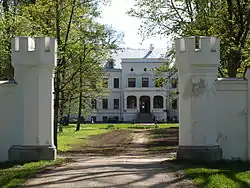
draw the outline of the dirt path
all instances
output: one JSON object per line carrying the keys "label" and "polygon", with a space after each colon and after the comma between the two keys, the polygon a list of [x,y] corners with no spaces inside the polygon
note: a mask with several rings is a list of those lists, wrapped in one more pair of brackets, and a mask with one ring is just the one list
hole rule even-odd
{"label": "dirt path", "polygon": [[[87,151],[81,151],[79,147],[75,152],[71,153],[71,156],[75,161],[64,166],[55,168],[39,174],[34,178],[28,181],[25,187],[29,187],[64,188],[72,187],[77,188],[90,188],[94,187],[99,188],[110,187],[147,187],[151,188],[180,187],[195,187],[190,181],[185,178],[176,166],[160,163],[166,159],[166,155],[163,155],[148,153],[148,149],[149,143],[152,139],[149,131],[139,130],[131,133],[119,131],[114,131],[111,135],[107,134],[100,137],[97,136],[92,138],[89,143],[89,147],[85,148]],[[107,152],[107,148],[113,148],[112,152]],[[99,151],[96,156],[93,154],[97,151]]]}

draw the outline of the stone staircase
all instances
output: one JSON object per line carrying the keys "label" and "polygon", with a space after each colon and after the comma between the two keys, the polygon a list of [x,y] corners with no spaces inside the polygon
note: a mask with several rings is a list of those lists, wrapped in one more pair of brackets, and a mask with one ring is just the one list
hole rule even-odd
{"label": "stone staircase", "polygon": [[138,113],[137,118],[137,122],[140,123],[153,123],[153,117],[152,113]]}

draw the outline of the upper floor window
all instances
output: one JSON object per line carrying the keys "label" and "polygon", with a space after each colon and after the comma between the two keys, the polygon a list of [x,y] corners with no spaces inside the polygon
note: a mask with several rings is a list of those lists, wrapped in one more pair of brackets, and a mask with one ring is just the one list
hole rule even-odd
{"label": "upper floor window", "polygon": [[114,99],[114,109],[119,109],[119,99]]}
{"label": "upper floor window", "polygon": [[104,88],[108,88],[108,78],[103,78],[103,86]]}
{"label": "upper floor window", "polygon": [[128,87],[136,87],[136,78],[128,78]]}
{"label": "upper floor window", "polygon": [[119,88],[119,78],[114,78],[114,88]]}
{"label": "upper floor window", "polygon": [[149,78],[144,78],[146,77],[142,78],[142,87],[149,87]]}
{"label": "upper floor window", "polygon": [[102,102],[102,108],[104,109],[108,109],[108,99],[103,99]]}

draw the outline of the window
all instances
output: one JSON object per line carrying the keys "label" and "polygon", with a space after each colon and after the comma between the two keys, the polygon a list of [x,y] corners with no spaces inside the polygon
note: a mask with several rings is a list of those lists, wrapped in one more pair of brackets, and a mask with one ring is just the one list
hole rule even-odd
{"label": "window", "polygon": [[136,78],[128,78],[128,87],[136,87]]}
{"label": "window", "polygon": [[149,85],[149,79],[147,78],[142,78],[142,87],[148,87]]}
{"label": "window", "polygon": [[104,88],[108,88],[108,78],[103,78],[103,86]]}
{"label": "window", "polygon": [[172,88],[177,88],[177,79],[176,78],[172,78],[171,81]]}
{"label": "window", "polygon": [[132,109],[136,109],[137,107],[137,100],[136,96],[128,96],[127,99],[127,108]]}
{"label": "window", "polygon": [[114,99],[114,109],[119,109],[119,99]]}
{"label": "window", "polygon": [[147,70],[147,68],[144,68],[145,73]]}
{"label": "window", "polygon": [[153,100],[153,107],[156,108],[163,108],[163,97],[161,96],[155,96]]}
{"label": "window", "polygon": [[102,119],[102,121],[106,123],[108,121],[108,117],[107,116],[103,116]]}
{"label": "window", "polygon": [[132,68],[129,70],[132,72],[135,70]]}
{"label": "window", "polygon": [[172,102],[172,109],[177,109],[177,99],[174,99]]}
{"label": "window", "polygon": [[119,78],[114,78],[114,88],[119,88]]}
{"label": "window", "polygon": [[108,99],[103,99],[102,102],[102,108],[104,109],[108,109]]}
{"label": "window", "polygon": [[96,99],[92,99],[91,104],[92,109],[96,109],[97,107],[97,103]]}

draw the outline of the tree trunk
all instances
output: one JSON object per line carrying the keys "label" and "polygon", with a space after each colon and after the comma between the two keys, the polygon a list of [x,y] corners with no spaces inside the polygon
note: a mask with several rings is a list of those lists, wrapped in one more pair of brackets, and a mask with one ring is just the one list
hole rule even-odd
{"label": "tree trunk", "polygon": [[240,66],[241,65],[242,57],[240,50],[232,50],[230,56],[229,55],[228,68],[228,76],[231,77],[236,77],[237,75],[237,70]]}
{"label": "tree trunk", "polygon": [[[82,104],[82,98],[83,94],[82,89],[82,83],[83,85],[82,81],[83,83],[82,76],[82,66],[80,65],[79,73],[80,78],[79,76],[80,87],[79,85],[80,89],[79,101],[78,114],[77,123],[76,127],[76,131],[79,131],[80,129],[81,120]],[[80,56],[79,61],[79,62],[81,65],[82,60]]]}
{"label": "tree trunk", "polygon": [[80,91],[79,100],[78,115],[76,129],[76,131],[79,131],[80,130],[81,118],[82,104],[82,97],[83,93],[81,92]]}
{"label": "tree trunk", "polygon": [[56,75],[55,73],[55,82],[54,97],[54,144],[56,147],[56,149],[58,145],[57,140],[58,123],[59,115],[58,117],[59,109],[59,88],[58,90],[60,80],[58,76],[58,72]]}
{"label": "tree trunk", "polygon": [[[60,90],[60,99],[61,99],[59,103],[59,116],[61,120],[62,118],[63,122],[60,122],[60,132],[64,131],[63,130],[64,120],[65,122],[64,117],[64,109],[65,111],[64,107],[65,108],[64,102],[65,98],[64,100],[65,97],[64,92],[61,87]],[[61,79],[62,81],[66,79],[65,78],[64,70],[61,70],[61,74],[59,75],[61,75]],[[63,64],[65,62],[65,58],[63,58],[62,60]]]}

